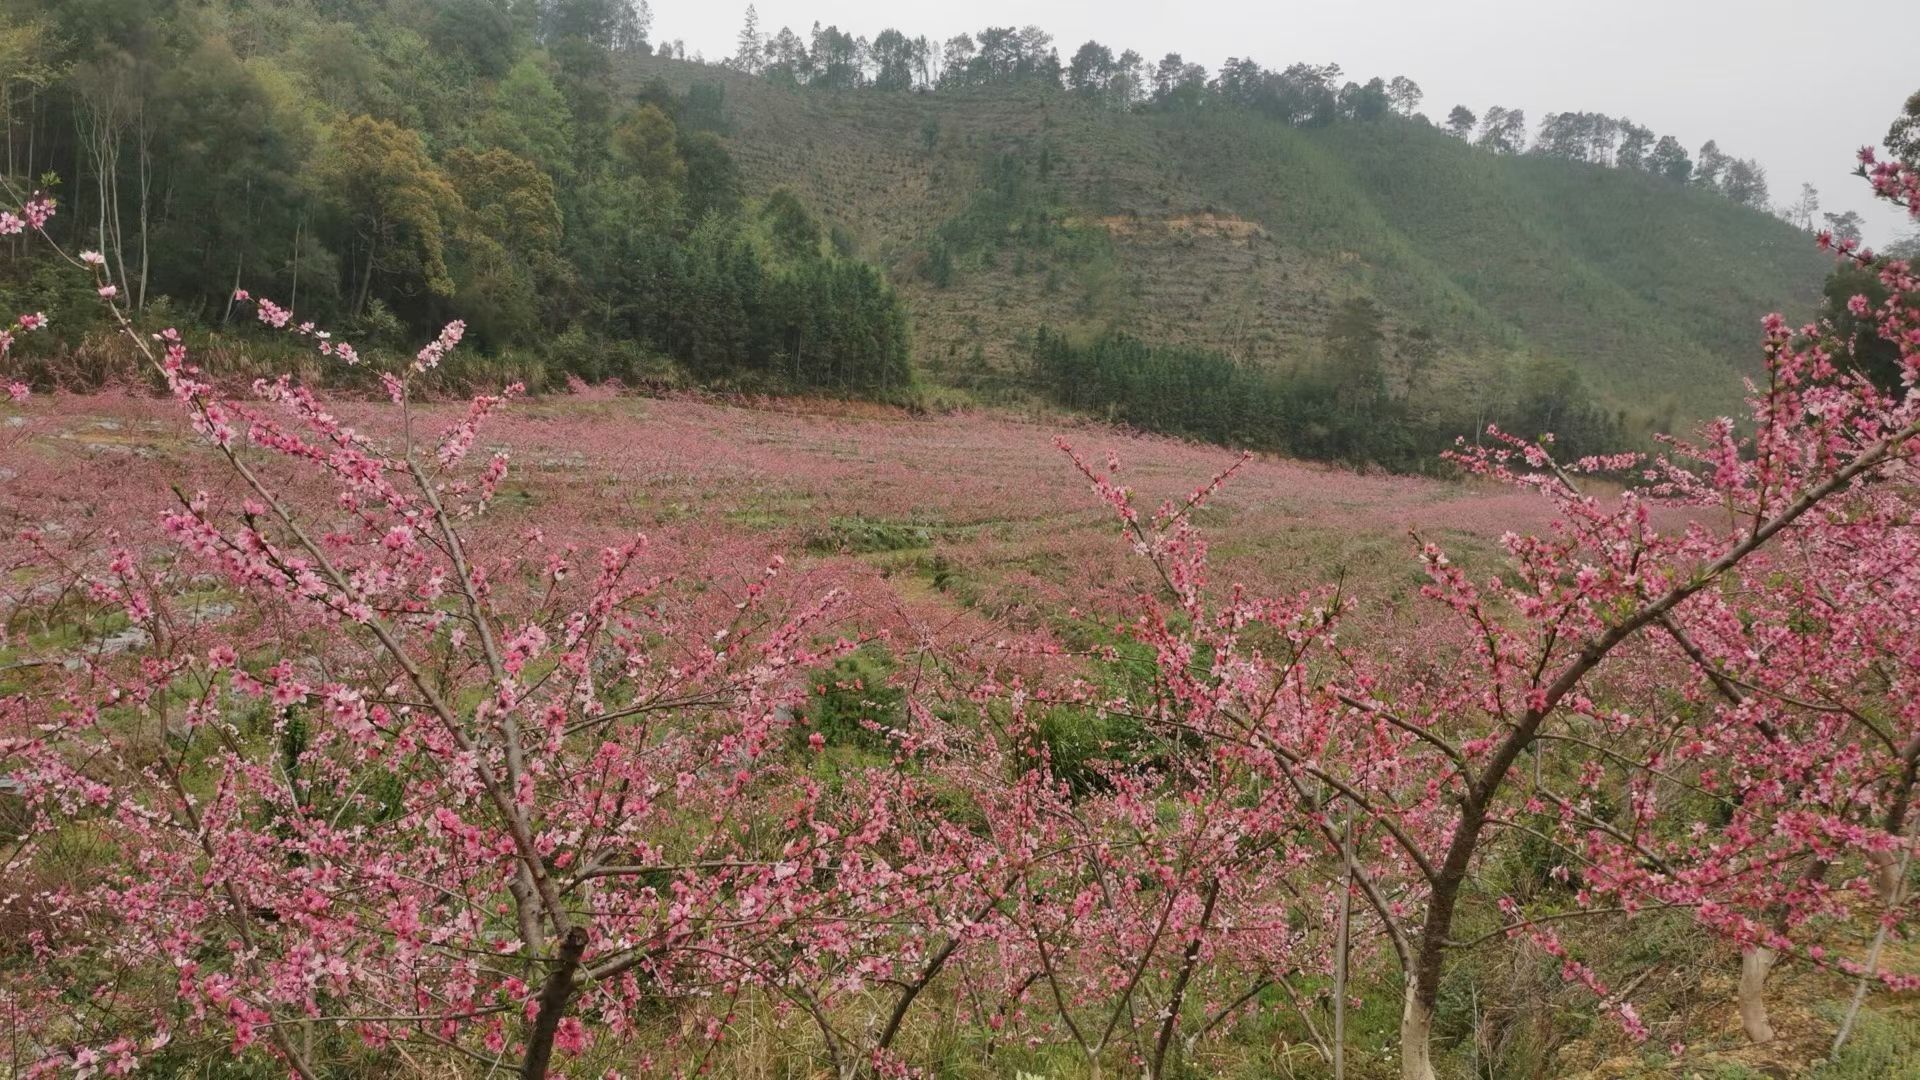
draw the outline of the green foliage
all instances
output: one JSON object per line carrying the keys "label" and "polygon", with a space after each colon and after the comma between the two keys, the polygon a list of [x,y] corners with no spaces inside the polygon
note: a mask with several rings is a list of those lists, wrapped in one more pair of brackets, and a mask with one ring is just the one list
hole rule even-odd
{"label": "green foliage", "polygon": [[[0,65],[11,160],[68,178],[56,237],[74,248],[101,248],[130,301],[198,333],[234,318],[233,289],[270,297],[367,348],[395,347],[457,318],[469,323],[471,346],[456,366],[464,376],[576,373],[653,382],[680,382],[663,357],[710,381],[900,397],[915,393],[903,305],[878,274],[853,260],[852,232],[837,231],[828,255],[819,217],[791,191],[768,200],[764,217],[746,215],[723,85],[698,81],[679,95],[658,80],[618,97],[615,59],[642,51],[646,29],[638,8],[609,0],[552,0],[535,6],[483,0],[422,4],[218,5],[12,0],[0,25]],[[61,336],[41,335],[34,348],[77,345],[97,313],[10,265],[0,265],[0,289],[41,297]]]}
{"label": "green foliage", "polygon": [[363,311],[376,279],[388,279],[403,293],[423,289],[430,294],[451,295],[455,289],[445,258],[445,240],[450,220],[458,214],[459,199],[450,183],[428,155],[419,134],[386,121],[360,115],[336,125],[317,164],[317,178],[329,195],[329,206],[340,219],[360,289],[353,313]]}
{"label": "green foliage", "polygon": [[1146,429],[1190,435],[1226,443],[1272,447],[1272,432],[1264,430],[1263,411],[1279,394],[1272,380],[1213,351],[1178,347],[1155,347],[1123,333],[1105,333],[1084,346],[1076,346],[1062,334],[1044,326],[1034,334],[1033,357],[1038,376],[1053,398],[1064,406]]}
{"label": "green foliage", "polygon": [[[1898,346],[1879,336],[1877,317],[1873,314],[1888,300],[1889,290],[1881,283],[1877,269],[1861,267],[1853,260],[1840,260],[1825,283],[1822,317],[1831,323],[1837,336],[1850,347],[1835,360],[1865,375],[1883,390],[1894,393],[1901,392],[1903,375]],[[1866,316],[1857,316],[1850,309],[1850,299],[1863,295],[1870,307]]]}
{"label": "green foliage", "polygon": [[515,48],[515,29],[507,5],[496,0],[447,0],[441,5],[427,33],[436,50],[459,55],[475,77],[496,78],[504,74],[512,64]]}
{"label": "green foliage", "polygon": [[929,243],[926,273],[930,281],[943,287],[950,282],[956,259],[984,260],[1004,250],[1055,255],[1070,264],[1083,262],[1107,250],[1105,231],[1077,223],[1060,204],[1059,188],[1046,182],[1051,152],[1043,146],[1036,164],[1030,164],[1024,152],[1002,152],[989,158],[981,169],[981,181],[964,210],[938,227]]}
{"label": "green foliage", "polygon": [[[642,192],[622,199],[613,188],[593,212],[610,239],[580,260],[588,289],[606,298],[597,325],[610,338],[638,340],[684,364],[699,378],[770,388],[812,388],[891,399],[910,397],[915,391],[904,306],[877,271],[860,262],[820,252],[818,227],[810,213],[792,197],[769,209],[777,251],[768,254],[739,220],[710,211],[680,239],[673,238],[680,220],[669,204],[642,210]],[[813,228],[811,244],[803,243],[807,224]]]}
{"label": "green foliage", "polygon": [[900,522],[855,517],[835,519],[826,532],[809,543],[811,549],[824,553],[843,552],[857,554],[907,550],[928,547],[934,539],[934,531],[926,526]]}
{"label": "green foliage", "polygon": [[476,153],[460,148],[448,156],[447,168],[466,214],[456,234],[458,242],[456,308],[470,313],[469,324],[481,344],[504,344],[532,338],[547,320],[544,298],[571,274],[561,257],[562,217],[552,181],[534,163],[498,148]]}
{"label": "green foliage", "polygon": [[[1920,1079],[1920,1022],[1904,1012],[1867,1007],[1860,1011],[1850,1038],[1837,1057],[1819,1064],[1810,1074],[1818,1080],[1879,1080],[1883,1078]],[[1822,1009],[1823,1019],[1837,1025],[1841,1015],[1839,1007],[1829,1006]]]}
{"label": "green foliage", "polygon": [[1910,165],[1920,164],[1920,91],[1915,91],[1906,101],[1902,111],[1890,125],[1884,144],[1896,158]]}
{"label": "green foliage", "polygon": [[[1559,453],[1574,456],[1619,448],[1619,422],[1594,405],[1577,372],[1563,361],[1529,359],[1511,373],[1515,389],[1470,422],[1458,413],[1421,411],[1414,400],[1425,337],[1407,334],[1389,358],[1379,307],[1361,298],[1336,308],[1322,360],[1288,375],[1252,368],[1211,350],[1148,344],[1124,333],[1108,331],[1081,345],[1045,326],[1035,334],[1031,351],[1037,379],[1058,404],[1142,428],[1316,459],[1414,469],[1435,467],[1439,453],[1491,422],[1525,438],[1554,433]],[[1400,393],[1389,388],[1389,361],[1402,372]]]}
{"label": "green foliage", "polygon": [[772,193],[760,215],[768,223],[776,253],[783,258],[791,260],[804,260],[818,256],[821,239],[820,225],[795,195],[789,189],[781,188]]}
{"label": "green foliage", "polygon": [[1107,783],[1102,774],[1103,769],[1116,765],[1141,764],[1141,754],[1148,742],[1146,729],[1140,721],[1091,709],[1060,706],[1050,708],[1035,719],[1035,728],[1056,775],[1079,793],[1097,790]]}
{"label": "green foliage", "polygon": [[566,101],[538,55],[526,55],[517,60],[493,90],[491,107],[480,120],[478,134],[482,141],[508,150],[539,165],[558,180],[564,180],[573,175],[575,154],[573,119]]}
{"label": "green foliage", "polygon": [[680,155],[675,125],[660,108],[651,104],[642,104],[627,111],[614,126],[612,151],[615,166],[624,176],[641,178],[653,183],[677,186],[685,182],[688,168]]}
{"label": "green foliage", "polygon": [[689,132],[707,132],[723,136],[730,133],[730,125],[727,119],[725,101],[725,87],[720,83],[702,81],[693,83],[688,90],[678,120],[683,129]]}
{"label": "green foliage", "polygon": [[679,149],[687,170],[685,189],[688,216],[696,221],[710,213],[729,216],[739,213],[741,198],[741,182],[738,169],[721,139],[711,132],[698,131],[682,136]]}
{"label": "green foliage", "polygon": [[809,676],[809,693],[801,714],[806,722],[804,729],[795,729],[796,738],[804,738],[806,729],[820,733],[828,745],[854,747],[875,753],[884,753],[891,747],[885,731],[904,724],[904,692],[892,683],[896,662],[883,644],[870,643]]}

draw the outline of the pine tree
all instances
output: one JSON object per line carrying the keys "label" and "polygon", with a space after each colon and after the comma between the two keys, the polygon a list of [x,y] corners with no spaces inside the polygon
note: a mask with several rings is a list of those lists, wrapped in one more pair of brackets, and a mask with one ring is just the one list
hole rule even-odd
{"label": "pine tree", "polygon": [[1802,182],[1799,199],[1786,211],[1786,219],[1792,224],[1801,229],[1811,231],[1816,218],[1820,211],[1818,192],[1813,184]]}
{"label": "pine tree", "polygon": [[1456,138],[1466,139],[1471,135],[1479,120],[1474,112],[1463,105],[1455,105],[1448,115],[1446,125],[1448,132]]}
{"label": "pine tree", "polygon": [[737,69],[751,74],[759,71],[763,61],[763,40],[759,28],[757,12],[751,3],[746,10],[744,24],[739,34],[736,53],[731,62]]}

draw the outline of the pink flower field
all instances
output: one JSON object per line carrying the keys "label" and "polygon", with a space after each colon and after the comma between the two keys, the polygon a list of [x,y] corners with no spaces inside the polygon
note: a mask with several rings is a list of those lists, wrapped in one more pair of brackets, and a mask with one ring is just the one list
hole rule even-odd
{"label": "pink flower field", "polygon": [[[495,528],[538,528],[586,546],[640,529],[659,547],[703,552],[715,569],[781,552],[811,572],[860,582],[882,625],[890,604],[931,617],[972,607],[1004,631],[1024,631],[1099,596],[1116,601],[1136,594],[1145,582],[1103,509],[1053,443],[1064,435],[1082,452],[1118,454],[1143,503],[1175,497],[1237,459],[1229,450],[1060,420],[1027,421],[977,414],[922,417],[880,407],[804,401],[749,407],[689,399],[618,397],[595,393],[520,402],[489,420],[484,449],[507,452],[512,470],[489,522]],[[1372,474],[1261,456],[1247,462],[1206,513],[1221,576],[1261,590],[1306,588],[1342,575],[1364,595],[1404,599],[1418,583],[1415,533],[1465,551],[1491,551],[1504,531],[1532,531],[1551,519],[1551,507],[1533,494],[1502,485]],[[173,503],[171,489],[230,485],[220,462],[186,430],[171,402],[121,394],[39,396],[13,412],[0,430],[8,474],[0,506],[9,533],[44,519],[156,517]],[[345,419],[378,423],[384,403],[337,402]],[[431,405],[415,410],[424,428],[436,430],[465,406]],[[931,587],[936,567],[945,591]]]}

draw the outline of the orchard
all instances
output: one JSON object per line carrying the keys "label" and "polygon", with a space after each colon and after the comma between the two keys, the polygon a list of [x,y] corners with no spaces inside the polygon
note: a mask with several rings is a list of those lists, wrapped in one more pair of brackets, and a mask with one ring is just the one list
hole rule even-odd
{"label": "orchard", "polygon": [[[1497,568],[1468,568],[1437,539],[1413,535],[1418,618],[1379,618],[1345,581],[1289,593],[1221,580],[1202,522],[1241,464],[1158,506],[1127,486],[1127,465],[1060,446],[1142,586],[1115,596],[1090,561],[1063,624],[951,628],[785,553],[731,538],[662,544],[593,513],[501,519],[517,464],[489,438],[521,396],[511,385],[449,409],[428,399],[465,329],[456,321],[410,358],[356,348],[263,297],[235,300],[326,364],[371,370],[372,401],[337,401],[287,375],[238,386],[198,366],[184,336],[136,317],[101,255],[63,250],[48,232],[56,204],[37,197],[0,216],[0,231],[94,292],[194,442],[194,464],[107,501],[16,486],[0,551],[1,1050],[14,1076],[172,1075],[226,1057],[306,1079],[399,1070],[468,1075],[732,1075],[747,1042],[797,1075],[914,1076],[966,1062],[1045,1061],[1092,1076],[1182,1077],[1210,1044],[1286,1030],[1314,1069],[1347,1075],[1357,1012],[1389,997],[1398,1037],[1365,1053],[1411,1080],[1435,1077],[1444,988],[1472,956],[1549,955],[1561,983],[1630,1042],[1681,1055],[1696,1034],[1635,1004],[1636,982],[1607,975],[1579,926],[1677,917],[1724,945],[1746,1038],[1775,1040],[1768,993],[1782,964],[1843,978],[1854,992],[1831,1032],[1837,1053],[1868,996],[1920,989],[1890,957],[1909,936],[1920,759],[1920,281],[1908,265],[1833,240],[1837,255],[1877,274],[1890,298],[1857,308],[1900,353],[1905,391],[1883,392],[1840,363],[1828,328],[1767,317],[1749,413],[1667,441],[1662,452],[1557,460],[1552,441],[1494,433],[1452,455],[1463,472],[1543,500],[1548,527],[1500,536]],[[1867,182],[1920,218],[1920,175],[1862,155]],[[7,365],[8,415],[27,427],[61,402]],[[898,698],[889,720],[826,721],[835,696]],[[49,320],[24,311],[0,335],[0,365]],[[870,683],[861,660],[882,645],[897,661]]]}

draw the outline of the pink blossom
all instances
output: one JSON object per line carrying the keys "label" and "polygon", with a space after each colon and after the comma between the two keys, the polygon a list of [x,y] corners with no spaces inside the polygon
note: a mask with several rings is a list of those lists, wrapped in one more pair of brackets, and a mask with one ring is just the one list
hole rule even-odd
{"label": "pink blossom", "polygon": [[562,1052],[572,1055],[580,1054],[586,1050],[590,1042],[588,1034],[582,1021],[578,1017],[570,1016],[561,1020],[554,1042],[555,1047]]}
{"label": "pink blossom", "polygon": [[464,321],[456,320],[446,324],[437,339],[421,349],[416,357],[415,369],[422,371],[436,367],[453,349],[464,335],[465,325]]}
{"label": "pink blossom", "polygon": [[259,321],[275,329],[284,329],[290,321],[293,313],[289,309],[282,308],[270,300],[262,298],[257,301],[257,317]]}

